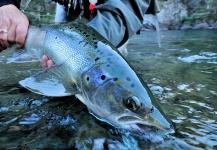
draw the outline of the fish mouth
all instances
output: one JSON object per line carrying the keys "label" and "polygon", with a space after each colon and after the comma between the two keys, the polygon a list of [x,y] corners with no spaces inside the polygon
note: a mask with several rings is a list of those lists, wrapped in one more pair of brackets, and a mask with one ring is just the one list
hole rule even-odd
{"label": "fish mouth", "polygon": [[140,134],[145,135],[152,133],[157,133],[159,130],[158,129],[151,126],[149,126],[139,123],[133,123],[135,124],[130,124],[130,128],[135,131],[136,131]]}
{"label": "fish mouth", "polygon": [[166,130],[162,130],[157,128],[158,127],[152,126],[148,126],[144,124],[138,123],[134,123],[136,124],[131,124],[130,127],[132,129],[143,135],[151,134],[155,133],[153,134],[169,134],[174,133],[174,130],[170,128],[171,129]]}
{"label": "fish mouth", "polygon": [[145,119],[139,118],[141,117],[133,116],[122,116],[118,118],[118,122],[123,128],[131,131],[139,135],[147,136],[161,134],[169,134],[174,133],[174,131],[172,127],[170,125],[169,127],[165,126],[161,126],[157,124],[152,123]]}
{"label": "fish mouth", "polygon": [[121,125],[123,128],[128,129],[134,132],[138,132],[140,134],[144,134],[145,136],[146,132],[148,132],[153,131],[151,132],[157,131],[157,128],[153,127],[155,126],[152,126],[147,123],[146,123],[139,118],[138,118],[134,116],[123,116],[119,118],[118,121]]}
{"label": "fish mouth", "polygon": [[[159,131],[156,127],[145,124],[144,123],[144,122],[138,120],[136,121],[122,122],[118,122],[123,124],[121,124],[121,125],[124,130],[130,131],[130,134],[137,136],[140,138],[142,138],[146,140],[148,140],[153,143],[162,143],[164,140],[163,136],[160,133],[159,135]],[[134,117],[133,117],[126,116],[122,117],[118,120],[127,119],[131,118],[132,120],[136,118]],[[126,131],[120,130],[124,133],[126,133]]]}

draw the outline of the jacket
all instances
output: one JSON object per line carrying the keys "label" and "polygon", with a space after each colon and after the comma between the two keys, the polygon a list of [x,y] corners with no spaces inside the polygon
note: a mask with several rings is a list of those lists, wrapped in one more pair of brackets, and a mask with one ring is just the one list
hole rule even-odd
{"label": "jacket", "polygon": [[[99,2],[95,8],[94,11],[94,17],[86,24],[91,27],[101,34],[103,36],[115,46],[118,47],[122,45],[123,44],[142,27],[143,23],[143,19],[144,15],[148,13],[155,14],[159,11],[159,7],[157,1],[158,0],[98,0]],[[19,5],[20,0],[3,0],[0,2],[0,6],[6,5],[9,4],[14,4],[19,7],[18,3]],[[83,0],[84,11],[84,15],[88,16],[89,12],[88,11],[89,0]],[[64,5],[67,7],[67,4],[61,3]],[[52,0],[57,2],[60,0]],[[74,12],[69,12],[72,13]]]}
{"label": "jacket", "polygon": [[0,7],[6,5],[10,4],[14,4],[15,6],[19,8],[20,6],[20,4],[21,0],[1,0],[0,3]]}

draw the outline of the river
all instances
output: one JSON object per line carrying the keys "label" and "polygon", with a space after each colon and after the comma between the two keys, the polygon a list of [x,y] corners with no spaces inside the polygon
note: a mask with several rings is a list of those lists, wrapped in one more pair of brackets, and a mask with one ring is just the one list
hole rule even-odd
{"label": "river", "polygon": [[79,149],[126,149],[197,149],[217,149],[217,67],[217,30],[188,30],[184,31],[160,31],[161,43],[161,48],[157,47],[156,32],[149,31],[149,32],[142,31],[140,35],[134,35],[127,46],[129,54],[126,58],[130,63],[138,72],[151,89],[166,115],[174,122],[177,131],[176,134],[164,136],[164,143],[157,144],[128,134],[120,133],[113,127],[98,120],[90,114],[85,106],[73,96],[69,97],[55,98],[37,95],[30,92],[19,86],[18,81],[33,74],[41,70],[40,62],[14,63],[11,57],[16,46],[4,51],[0,54],[0,135],[0,149],[65,149],[73,147]]}

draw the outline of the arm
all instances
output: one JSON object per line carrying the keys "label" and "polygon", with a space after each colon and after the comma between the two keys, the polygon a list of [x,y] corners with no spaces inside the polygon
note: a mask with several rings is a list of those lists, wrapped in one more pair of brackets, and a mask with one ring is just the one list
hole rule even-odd
{"label": "arm", "polygon": [[144,14],[147,13],[154,13],[153,14],[158,11],[158,8],[156,4],[156,0],[132,0],[134,1],[128,0],[109,0],[104,4],[98,5],[95,10],[96,16],[87,24],[90,26],[100,33],[102,35],[107,39],[115,46],[119,47],[120,46],[124,43],[134,34],[142,27],[143,19]]}

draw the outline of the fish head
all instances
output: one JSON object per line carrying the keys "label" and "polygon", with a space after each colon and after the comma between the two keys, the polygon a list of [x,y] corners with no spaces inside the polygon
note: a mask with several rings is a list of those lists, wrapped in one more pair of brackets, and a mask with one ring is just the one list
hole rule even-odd
{"label": "fish head", "polygon": [[[173,132],[173,127],[170,121],[166,117],[160,108],[155,101],[150,91],[146,85],[138,78],[136,74],[127,69],[129,72],[122,72],[123,70],[117,66],[114,69],[111,65],[109,68],[107,64],[101,64],[95,66],[86,72],[82,76],[82,87],[84,95],[83,96],[84,102],[88,107],[91,111],[90,112],[99,119],[108,123],[118,128],[125,129],[133,133],[140,135],[149,136],[153,133],[154,134],[164,132]],[[119,69],[121,73],[119,75]],[[126,73],[128,75],[125,77]]]}

